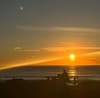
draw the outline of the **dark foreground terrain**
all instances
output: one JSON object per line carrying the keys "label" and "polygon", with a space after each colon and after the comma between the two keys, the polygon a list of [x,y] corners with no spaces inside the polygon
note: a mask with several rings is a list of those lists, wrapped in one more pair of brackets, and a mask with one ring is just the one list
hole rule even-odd
{"label": "dark foreground terrain", "polygon": [[10,80],[5,82],[1,82],[0,85],[0,98],[100,98],[100,82],[98,81],[83,81],[78,84],[80,85],[74,86],[69,86],[62,82],[63,81],[51,80],[24,80],[16,79],[18,80],[14,79],[16,80]]}

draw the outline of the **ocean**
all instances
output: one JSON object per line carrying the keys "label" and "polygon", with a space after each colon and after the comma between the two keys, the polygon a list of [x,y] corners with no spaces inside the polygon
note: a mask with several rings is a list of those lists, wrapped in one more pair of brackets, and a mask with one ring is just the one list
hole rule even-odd
{"label": "ocean", "polygon": [[0,79],[3,80],[14,79],[12,78],[19,79],[46,79],[47,76],[57,76],[57,74],[60,74],[64,71],[62,70],[66,70],[66,72],[67,72],[69,76],[77,76],[79,80],[100,80],[100,66],[25,66],[23,67],[18,67],[9,69],[1,70],[0,73]]}

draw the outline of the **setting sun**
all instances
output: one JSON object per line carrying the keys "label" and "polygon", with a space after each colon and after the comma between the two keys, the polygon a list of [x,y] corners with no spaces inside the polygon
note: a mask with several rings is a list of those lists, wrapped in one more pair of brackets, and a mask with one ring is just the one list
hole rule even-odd
{"label": "setting sun", "polygon": [[74,55],[76,54],[71,54],[70,53],[69,58],[71,61],[75,61],[76,56]]}

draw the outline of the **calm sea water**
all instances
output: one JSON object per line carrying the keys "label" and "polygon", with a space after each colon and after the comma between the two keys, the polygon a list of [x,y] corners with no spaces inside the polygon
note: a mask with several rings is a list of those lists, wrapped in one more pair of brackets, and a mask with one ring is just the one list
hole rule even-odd
{"label": "calm sea water", "polygon": [[20,67],[4,70],[0,71],[0,79],[9,79],[16,78],[20,79],[18,78],[29,79],[45,79],[47,75],[48,76],[56,76],[58,74],[62,73],[64,69],[65,69],[69,76],[77,76],[79,80],[89,79],[96,80],[100,80],[100,66],[77,66],[79,67],[73,66],[59,66],[49,67],[51,66],[43,67],[45,66],[39,67],[28,66],[24,67]]}

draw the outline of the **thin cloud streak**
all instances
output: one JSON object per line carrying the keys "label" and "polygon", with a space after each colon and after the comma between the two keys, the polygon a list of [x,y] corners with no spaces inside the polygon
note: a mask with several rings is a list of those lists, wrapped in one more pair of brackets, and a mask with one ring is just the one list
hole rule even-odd
{"label": "thin cloud streak", "polygon": [[62,26],[56,27],[57,26],[51,27],[41,27],[27,26],[23,26],[19,25],[21,26],[17,26],[17,28],[25,31],[62,31],[75,32],[80,32],[78,33],[83,32],[100,32],[100,29],[95,28],[91,28],[77,27],[60,27]]}
{"label": "thin cloud streak", "polygon": [[71,47],[67,48],[68,47],[50,47],[48,48],[43,48],[43,50],[50,52],[60,51],[73,50],[100,50],[100,47],[79,47],[75,48]]}
{"label": "thin cloud streak", "polygon": [[34,49],[24,49],[20,47],[17,47],[13,49],[18,52],[39,52],[43,51],[46,52],[44,51],[49,52],[57,52],[69,50],[100,50],[100,47],[75,47],[77,48],[71,47],[50,47],[46,48]]}
{"label": "thin cloud streak", "polygon": [[36,49],[38,50],[26,50],[22,49],[24,50],[19,50],[19,52],[40,52],[40,50]]}
{"label": "thin cloud streak", "polygon": [[100,56],[100,51],[95,51],[97,52],[94,52],[86,53],[79,56]]}
{"label": "thin cloud streak", "polygon": [[20,47],[15,47],[14,50],[18,52],[40,52],[40,49],[24,49]]}
{"label": "thin cloud streak", "polygon": [[22,47],[15,47],[14,49],[15,51],[20,50],[22,50]]}

